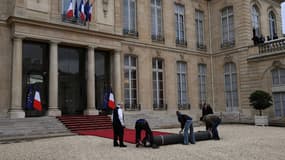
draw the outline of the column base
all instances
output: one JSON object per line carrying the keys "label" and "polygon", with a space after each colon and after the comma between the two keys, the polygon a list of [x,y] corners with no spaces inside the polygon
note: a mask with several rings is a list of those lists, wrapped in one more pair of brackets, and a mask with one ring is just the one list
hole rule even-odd
{"label": "column base", "polygon": [[22,110],[13,110],[13,109],[8,112],[10,113],[8,113],[10,118],[13,119],[21,118],[25,118],[25,112]]}
{"label": "column base", "polygon": [[62,114],[60,110],[56,109],[49,109],[47,113],[47,115],[52,117],[61,116]]}
{"label": "column base", "polygon": [[87,109],[84,111],[84,115],[99,115],[99,111],[94,109]]}

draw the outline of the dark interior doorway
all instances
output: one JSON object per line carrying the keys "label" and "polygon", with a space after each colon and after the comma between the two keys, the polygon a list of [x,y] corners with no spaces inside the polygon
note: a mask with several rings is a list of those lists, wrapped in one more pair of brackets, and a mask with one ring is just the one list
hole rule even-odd
{"label": "dark interior doorway", "polygon": [[85,63],[85,57],[86,59],[85,49],[62,46],[59,46],[58,54],[59,84],[58,90],[59,98],[59,108],[61,109],[62,115],[75,115],[82,114],[86,108],[86,96]]}

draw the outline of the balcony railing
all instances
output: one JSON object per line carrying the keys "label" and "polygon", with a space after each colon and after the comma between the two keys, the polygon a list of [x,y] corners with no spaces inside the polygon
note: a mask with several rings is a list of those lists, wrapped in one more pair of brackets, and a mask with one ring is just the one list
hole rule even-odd
{"label": "balcony railing", "polygon": [[184,39],[176,39],[176,45],[182,46],[186,47],[187,45],[187,41]]}
{"label": "balcony railing", "polygon": [[153,104],[153,109],[155,110],[159,110],[164,111],[162,110],[167,110],[167,104]]}
{"label": "balcony railing", "polygon": [[277,52],[283,50],[285,50],[285,38],[281,38],[283,39],[278,39],[269,41],[262,44],[260,44],[258,45],[259,53],[259,54],[263,54],[268,53]]}
{"label": "balcony railing", "polygon": [[197,42],[197,48],[202,50],[206,50],[207,48],[205,44]]}
{"label": "balcony railing", "polygon": [[189,104],[178,104],[178,110],[190,110],[191,109],[191,105]]}
{"label": "balcony railing", "polygon": [[128,111],[140,111],[141,109],[141,105],[139,104],[125,104],[125,110]]}
{"label": "balcony railing", "polygon": [[123,29],[123,34],[126,35],[135,36],[133,37],[138,37],[138,32],[135,30],[127,29]]}
{"label": "balcony railing", "polygon": [[86,25],[85,21],[82,21],[80,18],[80,17],[75,18],[77,17],[70,17],[70,18],[65,15],[67,14],[62,14],[62,21],[64,22],[76,24],[81,25]]}
{"label": "balcony railing", "polygon": [[226,41],[221,44],[221,48],[229,48],[234,46],[235,44],[235,40],[231,40],[233,41]]}
{"label": "balcony railing", "polygon": [[152,41],[159,42],[163,42],[164,40],[164,36],[162,35],[153,35],[151,36],[152,40]]}

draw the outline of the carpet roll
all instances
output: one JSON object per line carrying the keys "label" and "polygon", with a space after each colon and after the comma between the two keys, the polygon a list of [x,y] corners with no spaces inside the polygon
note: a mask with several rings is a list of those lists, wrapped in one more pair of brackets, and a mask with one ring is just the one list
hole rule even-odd
{"label": "carpet roll", "polygon": [[[165,145],[176,144],[183,143],[184,138],[183,134],[170,134],[166,135],[161,135],[152,137],[154,138],[154,144],[159,145]],[[210,132],[206,131],[196,131],[198,132],[194,132],[195,136],[195,140],[197,141],[208,140],[212,138]],[[190,138],[190,135],[189,136]]]}

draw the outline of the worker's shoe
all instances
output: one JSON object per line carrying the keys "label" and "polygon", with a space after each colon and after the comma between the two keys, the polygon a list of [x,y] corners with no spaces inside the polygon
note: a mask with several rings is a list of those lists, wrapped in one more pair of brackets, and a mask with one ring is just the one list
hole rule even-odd
{"label": "worker's shoe", "polygon": [[128,147],[126,145],[122,144],[120,144],[120,147]]}
{"label": "worker's shoe", "polygon": [[119,145],[116,141],[113,145],[114,147],[118,147]]}

